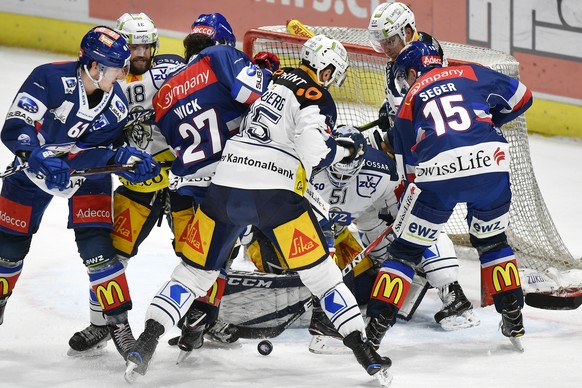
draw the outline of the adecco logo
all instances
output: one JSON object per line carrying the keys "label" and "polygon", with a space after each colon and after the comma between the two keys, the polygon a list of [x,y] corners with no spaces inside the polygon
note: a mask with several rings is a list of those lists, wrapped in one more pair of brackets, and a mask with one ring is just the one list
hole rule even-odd
{"label": "adecco logo", "polygon": [[438,56],[430,55],[432,56],[423,56],[422,58],[422,62],[424,66],[428,66],[438,64],[438,65],[442,65],[442,59]]}

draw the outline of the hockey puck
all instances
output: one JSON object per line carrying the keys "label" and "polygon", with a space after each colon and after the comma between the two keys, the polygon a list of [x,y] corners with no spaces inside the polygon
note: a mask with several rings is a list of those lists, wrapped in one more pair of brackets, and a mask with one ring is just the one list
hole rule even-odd
{"label": "hockey puck", "polygon": [[273,346],[271,342],[267,340],[263,340],[258,344],[257,348],[258,352],[262,355],[265,356],[269,355],[272,351],[273,350]]}

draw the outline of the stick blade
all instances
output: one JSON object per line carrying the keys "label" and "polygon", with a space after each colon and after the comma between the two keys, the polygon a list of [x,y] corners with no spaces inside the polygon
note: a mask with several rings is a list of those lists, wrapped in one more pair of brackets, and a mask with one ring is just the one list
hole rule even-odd
{"label": "stick blade", "polygon": [[525,297],[525,303],[529,306],[536,308],[550,310],[573,310],[578,308],[582,303],[582,294],[572,295],[556,295],[540,293],[528,293]]}

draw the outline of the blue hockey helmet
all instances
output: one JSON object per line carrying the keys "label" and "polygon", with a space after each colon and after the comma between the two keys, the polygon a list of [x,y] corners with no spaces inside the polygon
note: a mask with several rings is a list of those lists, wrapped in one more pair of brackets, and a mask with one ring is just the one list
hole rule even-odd
{"label": "blue hockey helmet", "polygon": [[79,56],[78,60],[81,65],[88,66],[94,61],[104,66],[119,68],[124,68],[129,65],[130,51],[125,38],[114,30],[104,26],[98,26],[91,29],[83,38],[81,42]]}
{"label": "blue hockey helmet", "polygon": [[236,47],[236,38],[230,25],[224,16],[219,13],[214,13],[210,14],[201,14],[193,23],[191,27],[191,34],[200,33],[208,36],[216,42],[220,44],[225,44],[232,47]]}
{"label": "blue hockey helmet", "polygon": [[414,41],[406,45],[399,54],[392,67],[392,70],[397,88],[403,92],[408,91],[411,85],[408,82],[408,71],[413,68],[416,73],[416,78],[433,69],[442,67],[442,59],[437,48],[433,45],[418,41]]}

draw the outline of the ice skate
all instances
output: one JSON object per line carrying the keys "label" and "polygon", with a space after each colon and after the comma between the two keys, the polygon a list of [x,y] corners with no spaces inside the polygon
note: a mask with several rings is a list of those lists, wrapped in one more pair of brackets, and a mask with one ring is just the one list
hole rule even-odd
{"label": "ice skate", "polygon": [[182,326],[182,331],[177,343],[178,346],[181,350],[176,363],[179,364],[187,358],[194,349],[198,349],[202,347],[204,342],[204,333],[206,326],[207,314],[200,310],[194,308],[187,313],[186,318]]}
{"label": "ice skate", "polygon": [[391,326],[393,321],[393,313],[389,312],[381,313],[378,317],[370,318],[368,323],[366,326],[366,335],[368,339],[374,350],[377,350],[380,346],[382,340],[388,330]]}
{"label": "ice skate", "polygon": [[164,327],[158,322],[150,318],[146,323],[144,332],[140,335],[131,351],[127,355],[127,365],[124,377],[127,382],[132,383],[136,381],[138,377],[137,375],[145,375],[153,356],[158,343],[158,339],[164,332]]}
{"label": "ice skate", "polygon": [[1,326],[3,322],[3,318],[6,304],[7,304],[7,296],[6,298],[0,299],[0,324]]}
{"label": "ice skate", "polygon": [[500,328],[503,335],[509,338],[512,344],[517,351],[521,352],[525,351],[521,342],[521,338],[525,333],[525,329],[523,325],[523,318],[521,308],[518,303],[516,296],[512,294],[510,294],[503,297],[502,301],[503,305],[502,314],[501,312],[502,319],[500,323]]}
{"label": "ice skate", "polygon": [[459,283],[456,281],[438,289],[439,296],[443,302],[443,306],[441,310],[435,314],[434,318],[437,323],[439,323],[444,330],[449,331],[464,329],[480,325],[480,321],[474,313],[472,304],[466,297]]}
{"label": "ice skate", "polygon": [[388,371],[388,370],[392,364],[390,358],[381,356],[376,352],[372,343],[368,340],[363,340],[362,333],[355,331],[346,336],[343,341],[344,345],[351,349],[355,356],[358,362],[366,371],[371,376],[375,376],[382,386],[388,386],[392,380],[392,376]]}
{"label": "ice skate", "polygon": [[313,336],[309,345],[309,351],[316,354],[335,354],[348,351],[342,342],[343,338],[339,333],[320,306],[319,301],[314,299],[313,308],[309,329],[309,333]]}
{"label": "ice skate", "polygon": [[89,326],[82,330],[73,334],[69,341],[70,348],[67,353],[68,356],[73,357],[92,357],[101,354],[100,350],[106,347],[107,341],[111,338],[108,326],[101,326],[90,324]]}
{"label": "ice skate", "polygon": [[136,341],[134,337],[126,315],[126,313],[116,317],[108,317],[108,327],[110,335],[120,355],[126,360],[128,354],[134,346]]}

